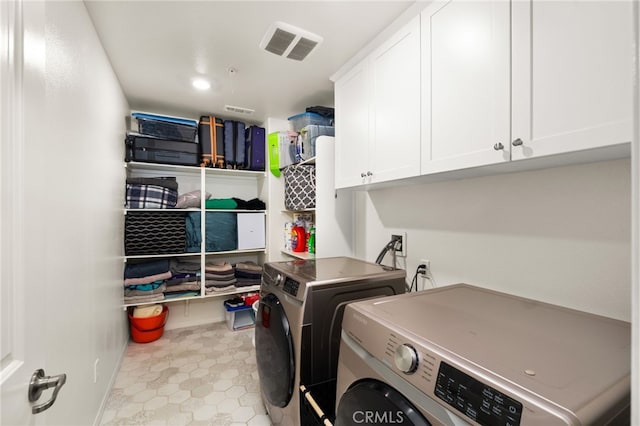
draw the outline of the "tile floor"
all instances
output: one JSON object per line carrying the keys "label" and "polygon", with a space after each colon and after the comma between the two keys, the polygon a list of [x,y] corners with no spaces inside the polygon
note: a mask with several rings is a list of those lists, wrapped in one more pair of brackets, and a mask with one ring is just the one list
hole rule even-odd
{"label": "tile floor", "polygon": [[172,426],[187,425],[192,426],[209,425],[250,426],[271,424],[261,399],[252,337],[255,330],[229,331],[224,322],[211,325],[192,327],[166,331],[161,339],[145,344],[129,343],[122,365],[106,405],[101,424],[105,426],[128,425],[163,425]]}

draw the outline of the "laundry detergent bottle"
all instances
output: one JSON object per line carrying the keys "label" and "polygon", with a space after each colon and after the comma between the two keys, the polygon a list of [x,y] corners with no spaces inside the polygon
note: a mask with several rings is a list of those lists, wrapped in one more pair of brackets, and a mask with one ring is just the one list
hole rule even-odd
{"label": "laundry detergent bottle", "polygon": [[292,250],[295,252],[304,252],[306,244],[306,233],[304,228],[300,226],[294,226],[292,229]]}

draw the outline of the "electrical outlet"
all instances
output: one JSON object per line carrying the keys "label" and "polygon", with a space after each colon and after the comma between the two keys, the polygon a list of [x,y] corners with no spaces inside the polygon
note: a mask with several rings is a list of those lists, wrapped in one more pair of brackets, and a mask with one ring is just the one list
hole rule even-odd
{"label": "electrical outlet", "polygon": [[400,242],[396,247],[395,252],[396,250],[396,256],[402,257],[406,257],[406,253],[407,235],[405,231],[404,233],[394,234],[390,235],[393,240],[400,240]]}
{"label": "electrical outlet", "polygon": [[427,278],[427,276],[431,273],[430,268],[430,260],[426,259],[420,259],[419,265],[425,265],[425,269],[424,272],[421,272],[420,275],[423,278]]}

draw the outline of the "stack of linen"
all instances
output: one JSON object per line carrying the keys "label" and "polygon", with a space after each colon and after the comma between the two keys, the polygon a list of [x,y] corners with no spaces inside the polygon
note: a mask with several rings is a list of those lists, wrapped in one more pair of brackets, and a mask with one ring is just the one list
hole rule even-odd
{"label": "stack of linen", "polygon": [[164,300],[164,292],[166,288],[165,280],[171,278],[172,275],[170,271],[169,260],[165,259],[136,263],[127,263],[124,272],[124,304],[131,304],[146,303]]}
{"label": "stack of linen", "polygon": [[170,263],[170,268],[172,275],[172,277],[166,281],[165,298],[169,299],[173,298],[195,296],[199,296],[201,287],[200,282],[200,262],[179,261],[173,258]]}
{"label": "stack of linen", "polygon": [[244,262],[235,264],[235,276],[237,280],[235,287],[245,287],[257,285],[261,285],[262,271],[262,267],[254,262]]}
{"label": "stack of linen", "polygon": [[212,262],[210,263],[205,263],[205,294],[212,294],[217,292],[234,289],[236,282],[234,268],[229,262],[220,262],[216,263]]}

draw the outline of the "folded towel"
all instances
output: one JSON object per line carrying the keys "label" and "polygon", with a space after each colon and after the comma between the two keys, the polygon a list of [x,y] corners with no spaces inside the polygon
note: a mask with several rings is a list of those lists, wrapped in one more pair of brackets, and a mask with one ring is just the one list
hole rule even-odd
{"label": "folded towel", "polygon": [[166,272],[161,274],[157,274],[139,278],[127,278],[123,281],[125,286],[135,285],[148,284],[152,283],[158,280],[165,280],[172,277],[171,271]]}
{"label": "folded towel", "polygon": [[163,306],[158,304],[153,304],[155,305],[138,306],[134,308],[133,313],[133,318],[144,318],[156,316],[161,314],[163,310]]}
{"label": "folded towel", "polygon": [[227,199],[210,199],[205,201],[205,205],[206,209],[237,209],[238,205],[234,199],[231,198]]}

